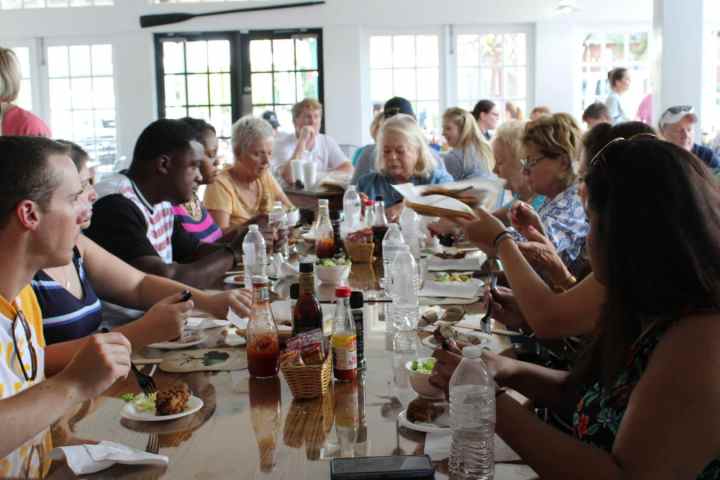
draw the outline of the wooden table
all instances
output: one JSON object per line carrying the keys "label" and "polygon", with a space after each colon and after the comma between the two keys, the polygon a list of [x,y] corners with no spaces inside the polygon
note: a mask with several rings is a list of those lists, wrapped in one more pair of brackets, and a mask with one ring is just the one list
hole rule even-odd
{"label": "wooden table", "polygon": [[327,199],[329,203],[329,210],[341,210],[344,190],[337,188],[330,188],[318,185],[310,189],[299,189],[292,187],[285,187],[284,190],[290,201],[298,208],[316,211],[319,199]]}
{"label": "wooden table", "polygon": [[[117,396],[127,392],[139,392],[132,377],[97,400],[84,404],[54,426],[54,446],[81,442],[111,440],[144,450],[152,435],[158,435],[161,454],[169,456],[170,461],[167,469],[119,466],[83,478],[247,479],[329,479],[329,458],[340,456],[423,454],[425,434],[397,427],[397,416],[415,396],[409,385],[404,363],[407,359],[386,349],[389,343],[384,331],[378,328],[366,335],[367,369],[361,381],[335,385],[331,396],[311,401],[294,401],[282,375],[271,381],[250,380],[247,370],[228,372],[173,374],[158,371],[154,377],[160,388],[181,379],[204,401],[204,407],[197,413],[179,420],[156,423],[144,423],[125,420],[119,416],[124,402]],[[535,477],[532,470],[520,464],[497,464],[495,479],[522,480]],[[365,289],[376,287],[376,280],[368,266],[357,266],[350,279],[351,287]],[[366,441],[357,443],[345,440],[344,425],[353,423],[353,418],[367,426]],[[72,474],[64,463],[54,463],[49,479],[72,478]],[[446,478],[447,462],[438,463],[438,479]],[[209,330],[210,342],[219,335],[218,330]]]}

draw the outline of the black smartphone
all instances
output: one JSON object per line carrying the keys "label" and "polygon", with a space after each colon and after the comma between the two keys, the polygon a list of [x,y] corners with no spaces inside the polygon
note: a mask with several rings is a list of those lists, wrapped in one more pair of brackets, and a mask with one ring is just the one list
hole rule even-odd
{"label": "black smartphone", "polygon": [[434,468],[428,456],[410,455],[408,456],[384,456],[349,458],[337,458],[332,460],[330,466],[332,480],[377,480],[382,479],[415,480],[434,480]]}
{"label": "black smartphone", "polygon": [[191,299],[192,297],[192,293],[188,290],[184,290],[181,295],[181,299],[180,299],[179,303],[185,302]]}

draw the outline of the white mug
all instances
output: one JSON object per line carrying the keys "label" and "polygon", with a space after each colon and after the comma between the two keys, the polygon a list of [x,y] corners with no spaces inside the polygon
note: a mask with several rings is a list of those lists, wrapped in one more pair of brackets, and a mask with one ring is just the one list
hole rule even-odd
{"label": "white mug", "polygon": [[291,174],[293,183],[299,180],[304,183],[303,168],[303,161],[298,159],[291,161]]}
{"label": "white mug", "polygon": [[303,168],[303,172],[305,188],[309,189],[313,187],[317,180],[317,163],[310,161],[308,162],[304,162],[302,166]]}

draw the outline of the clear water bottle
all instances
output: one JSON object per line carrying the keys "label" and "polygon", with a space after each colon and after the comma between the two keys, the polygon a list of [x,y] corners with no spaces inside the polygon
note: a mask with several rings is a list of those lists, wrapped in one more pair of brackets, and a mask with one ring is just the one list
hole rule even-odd
{"label": "clear water bottle", "polygon": [[266,265],[267,261],[265,240],[256,223],[249,226],[249,230],[242,243],[243,256],[245,288],[252,289],[252,276],[266,276]]}
{"label": "clear water bottle", "polygon": [[419,217],[415,211],[408,207],[405,207],[402,212],[399,221],[400,226],[405,242],[410,248],[413,255],[417,259],[420,255],[420,247],[419,243],[420,237],[419,226]]}
{"label": "clear water bottle", "polygon": [[450,379],[450,411],[452,434],[452,442],[449,462],[450,478],[461,480],[488,480],[494,478],[494,434],[496,417],[495,400],[495,383],[487,367],[481,358],[482,352],[481,345],[463,348],[463,358]]}
{"label": "clear water bottle", "polygon": [[407,245],[401,244],[390,268],[389,286],[392,303],[391,319],[398,332],[411,332],[413,336],[418,322],[419,300],[418,295],[419,291],[417,275],[417,265]]}
{"label": "clear water bottle", "polygon": [[396,255],[405,243],[404,238],[397,223],[389,224],[387,231],[384,236],[382,242],[382,252],[384,279],[384,286],[386,294],[390,295],[389,285],[391,281],[389,273]]}
{"label": "clear water bottle", "polygon": [[283,206],[282,202],[276,201],[269,215],[269,223],[274,235],[275,243],[273,246],[273,253],[278,253],[282,254],[284,259],[288,259],[288,218]]}
{"label": "clear water bottle", "polygon": [[345,231],[350,232],[357,230],[360,226],[360,222],[362,207],[360,196],[355,185],[350,185],[344,194],[343,199],[343,208],[345,224]]}

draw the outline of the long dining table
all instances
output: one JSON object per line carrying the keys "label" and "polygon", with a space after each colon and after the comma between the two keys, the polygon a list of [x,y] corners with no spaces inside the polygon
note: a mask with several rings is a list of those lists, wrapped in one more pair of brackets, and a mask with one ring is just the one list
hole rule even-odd
{"label": "long dining table", "polygon": [[[143,450],[159,445],[158,452],[170,458],[167,467],[117,465],[84,478],[148,479],[152,478],[183,479],[330,479],[330,458],[423,454],[425,434],[399,426],[398,415],[416,395],[410,387],[404,365],[405,359],[392,351],[392,342],[377,311],[383,308],[379,303],[366,309],[373,317],[365,334],[367,366],[356,382],[336,383],[326,396],[313,400],[295,401],[281,372],[273,381],[251,379],[247,369],[215,372],[168,373],[148,365],[144,369],[154,371],[153,378],[161,389],[181,380],[205,403],[197,413],[180,419],[161,422],[139,422],[120,417],[124,402],[119,395],[140,392],[132,376],[114,386],[100,398],[83,404],[53,426],[53,446],[59,446],[110,440]],[[348,282],[353,289],[363,290],[369,299],[379,292],[376,272],[381,266],[355,264]],[[521,463],[497,463],[495,478],[499,480],[525,480],[536,476],[529,467]],[[75,478],[68,466],[62,461],[54,461],[48,479]],[[435,462],[437,479],[447,478],[447,461]],[[213,346],[220,336],[220,329],[208,330],[206,344]],[[331,294],[332,288],[323,287],[318,290],[322,300]],[[420,343],[421,355],[428,355],[432,352]],[[481,309],[481,305],[465,305],[466,310]],[[161,356],[163,352],[151,351],[148,356]],[[285,289],[277,289],[283,297]]]}

